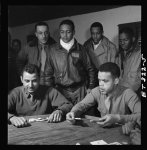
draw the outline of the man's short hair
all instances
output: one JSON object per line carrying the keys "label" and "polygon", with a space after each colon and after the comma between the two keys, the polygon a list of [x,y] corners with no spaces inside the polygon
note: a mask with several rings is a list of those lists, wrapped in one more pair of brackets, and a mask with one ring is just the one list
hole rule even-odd
{"label": "man's short hair", "polygon": [[72,20],[67,20],[69,19],[61,21],[60,25],[59,26],[60,29],[60,26],[64,24],[69,25],[72,29],[73,32],[75,30],[75,26]]}
{"label": "man's short hair", "polygon": [[122,28],[119,32],[119,35],[123,33],[127,34],[128,36],[132,38],[134,36],[134,32],[132,28],[128,27],[126,27]]}
{"label": "man's short hair", "polygon": [[103,31],[103,25],[99,22],[95,22],[91,25],[90,30],[90,32],[92,28],[95,27],[99,27],[102,33]]}
{"label": "man's short hair", "polygon": [[115,63],[111,62],[106,62],[108,63],[105,63],[101,65],[100,64],[99,71],[102,72],[110,72],[113,77],[115,78],[119,78],[120,76],[120,70],[119,66]]}
{"label": "man's short hair", "polygon": [[38,66],[37,66],[34,64],[29,64],[25,65],[25,66],[22,71],[21,74],[23,77],[23,73],[26,72],[31,74],[36,73],[38,77],[39,75],[40,77],[40,72]]}
{"label": "man's short hair", "polygon": [[35,26],[35,32],[37,28],[37,26],[46,26],[49,30],[49,27],[47,23],[45,22],[38,22]]}

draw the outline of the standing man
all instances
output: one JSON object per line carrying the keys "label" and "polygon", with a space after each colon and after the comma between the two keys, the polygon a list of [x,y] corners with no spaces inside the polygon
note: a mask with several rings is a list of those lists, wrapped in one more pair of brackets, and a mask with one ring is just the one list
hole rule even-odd
{"label": "standing man", "polygon": [[120,50],[119,52],[121,59],[123,69],[121,83],[123,86],[131,88],[133,90],[139,94],[139,91],[138,91],[141,85],[141,47],[139,45],[135,43],[135,39],[133,30],[130,28],[127,27],[120,30],[119,38]]}
{"label": "standing man", "polygon": [[46,67],[45,74],[46,84],[50,86],[51,85],[55,86],[67,99],[75,105],[78,102],[82,100],[85,96],[87,92],[88,92],[96,86],[97,86],[95,82],[96,76],[96,74],[94,66],[92,65],[88,55],[87,54],[83,46],[77,42],[77,41],[74,37],[75,31],[75,27],[73,21],[69,20],[64,20],[60,23],[59,27],[60,33],[60,41],[56,44],[51,46],[50,51],[48,51]]}
{"label": "standing man", "polygon": [[[56,43],[54,39],[52,39],[49,35],[49,28],[47,23],[43,22],[40,22],[35,25],[35,34],[36,38],[35,38],[31,41],[19,52],[17,60],[18,67],[19,73],[20,73],[23,67],[28,63],[34,64],[38,66],[40,69],[40,73],[41,75],[44,71],[44,68],[46,60],[46,53],[49,49],[49,45],[50,46],[55,43]],[[44,83],[43,79],[40,79],[40,84],[44,84]]]}
{"label": "standing man", "polygon": [[91,34],[91,38],[90,38],[84,43],[84,47],[85,47],[90,57],[92,62],[95,66],[97,69],[98,70],[100,65],[105,63],[108,62],[113,62],[117,63],[116,60],[116,55],[117,51],[116,47],[108,38],[103,35],[103,33],[104,33],[102,24],[98,22],[95,22],[91,25],[90,30]]}
{"label": "standing man", "polygon": [[10,92],[8,96],[8,122],[13,124],[14,126],[19,127],[23,127],[27,125],[28,125],[28,121],[25,118],[25,116],[41,115],[46,114],[50,114],[49,118],[48,119],[49,122],[57,122],[61,121],[66,114],[68,112],[69,112],[73,105],[59,92],[55,89],[51,87],[50,88],[47,86],[39,85],[40,75],[39,76],[40,72],[39,69],[36,65],[32,64],[27,64],[22,71],[21,78],[21,80],[23,84],[23,86],[21,86],[17,87]]}

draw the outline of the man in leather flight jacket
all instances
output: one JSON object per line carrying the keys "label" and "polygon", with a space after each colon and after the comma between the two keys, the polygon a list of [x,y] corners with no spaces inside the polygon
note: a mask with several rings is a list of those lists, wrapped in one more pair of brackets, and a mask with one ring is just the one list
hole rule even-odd
{"label": "man in leather flight jacket", "polygon": [[68,100],[74,104],[75,104],[80,101],[85,97],[86,93],[92,91],[90,90],[97,86],[95,82],[96,77],[97,79],[96,69],[92,64],[83,46],[77,42],[75,38],[74,39],[75,30],[74,23],[70,20],[64,20],[60,23],[59,27],[60,33],[60,37],[61,37],[59,42],[51,46],[50,49],[47,53],[47,58],[44,75],[45,80],[45,84],[49,86],[53,86],[57,88]]}

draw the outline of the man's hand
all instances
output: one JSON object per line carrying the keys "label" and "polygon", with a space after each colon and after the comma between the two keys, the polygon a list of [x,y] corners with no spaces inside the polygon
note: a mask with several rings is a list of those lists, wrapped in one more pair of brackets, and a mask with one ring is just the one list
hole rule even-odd
{"label": "man's hand", "polygon": [[104,116],[103,117],[98,119],[96,122],[98,124],[103,127],[111,126],[112,125],[116,123],[120,120],[120,116],[117,114],[108,114]]}
{"label": "man's hand", "polygon": [[61,110],[57,110],[55,111],[49,116],[48,121],[49,122],[60,122],[62,118],[63,112]]}
{"label": "man's hand", "polygon": [[128,122],[126,123],[122,126],[123,135],[124,134],[129,135],[132,129],[133,131],[135,124],[135,122]]}
{"label": "man's hand", "polygon": [[133,130],[132,129],[130,135],[131,141],[131,143],[134,145],[141,145],[141,130],[137,129]]}
{"label": "man's hand", "polygon": [[18,117],[14,116],[10,118],[10,122],[15,126],[18,127],[24,127],[28,125],[30,123],[28,122],[27,121],[24,117]]}
{"label": "man's hand", "polygon": [[66,119],[69,123],[74,124],[76,123],[74,122],[76,122],[74,118],[75,118],[75,116],[74,112],[70,112],[66,114]]}

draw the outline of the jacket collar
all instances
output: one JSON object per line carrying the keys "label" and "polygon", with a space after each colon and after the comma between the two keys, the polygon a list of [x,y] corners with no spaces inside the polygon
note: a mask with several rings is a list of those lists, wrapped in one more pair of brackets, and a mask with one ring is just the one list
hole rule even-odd
{"label": "jacket collar", "polygon": [[[73,45],[69,51],[70,52],[74,49],[79,50],[79,46],[78,43],[76,39],[73,40],[75,40]],[[59,40],[57,44],[57,49],[64,49],[61,45]]]}

